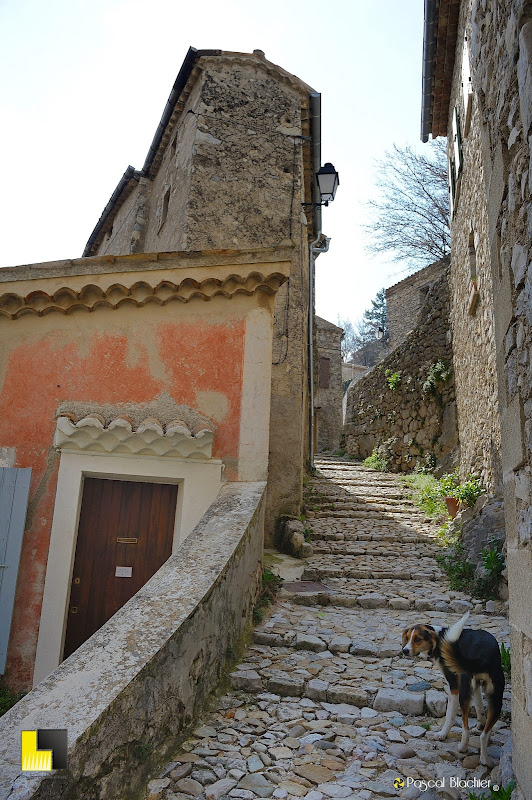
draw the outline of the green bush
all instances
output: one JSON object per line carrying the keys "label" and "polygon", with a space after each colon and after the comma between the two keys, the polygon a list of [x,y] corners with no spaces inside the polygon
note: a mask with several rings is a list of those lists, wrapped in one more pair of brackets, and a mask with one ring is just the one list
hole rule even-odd
{"label": "green bush", "polygon": [[489,793],[487,796],[484,792],[482,795],[473,792],[469,792],[468,795],[469,800],[511,800],[512,794],[515,788],[515,782],[511,781],[506,787],[499,786],[496,790],[493,786],[489,786]]}
{"label": "green bush", "polygon": [[386,471],[387,467],[387,462],[383,455],[375,448],[370,456],[363,461],[363,465],[368,468],[379,471]]}
{"label": "green bush", "polygon": [[511,675],[511,660],[510,647],[506,648],[505,644],[501,642],[501,663],[503,671],[508,679]]}
{"label": "green bush", "polygon": [[422,389],[424,394],[436,395],[437,391],[437,384],[447,382],[451,375],[451,370],[444,360],[440,359],[430,367],[427,377],[423,384]]}
{"label": "green bush", "polygon": [[385,374],[386,380],[390,389],[394,392],[399,385],[400,385],[401,381],[402,375],[401,371],[397,371],[392,373],[390,369],[386,369]]}
{"label": "green bush", "polygon": [[427,516],[438,519],[446,514],[446,507],[439,492],[439,486],[438,482],[430,472],[416,472],[404,477],[403,482],[412,490],[410,496],[413,501],[418,507],[422,509]]}
{"label": "green bush", "polygon": [[448,473],[442,476],[438,482],[440,495],[442,497],[450,497],[455,498],[469,506],[473,506],[480,495],[484,493],[484,488],[478,478],[470,474],[464,483],[460,483],[458,468],[452,473]]}
{"label": "green bush", "polygon": [[458,539],[454,544],[447,548],[445,552],[436,556],[436,561],[446,573],[449,579],[449,585],[452,590],[459,590],[471,588],[473,582],[475,570],[475,565],[464,556],[463,547],[463,543]]}

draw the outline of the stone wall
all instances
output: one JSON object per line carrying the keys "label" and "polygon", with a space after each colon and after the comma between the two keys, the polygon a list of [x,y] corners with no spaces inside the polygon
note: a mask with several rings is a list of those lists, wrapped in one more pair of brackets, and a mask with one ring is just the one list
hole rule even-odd
{"label": "stone wall", "polygon": [[342,424],[342,401],[343,397],[341,345],[343,330],[337,326],[316,316],[315,323],[317,386],[314,402],[317,427],[315,445],[317,452],[335,449],[339,447]]}
{"label": "stone wall", "polygon": [[[138,798],[149,777],[170,754],[199,715],[220,679],[228,650],[236,647],[249,622],[261,580],[265,483],[234,483],[226,485],[187,541],[125,606],[56,670],[0,719],[0,800],[15,796],[43,800],[91,800],[95,797],[106,800]],[[48,773],[20,773],[20,730],[68,729],[68,770]]]}
{"label": "stone wall", "polygon": [[532,583],[532,369],[530,354],[532,343],[532,172],[530,158],[532,111],[532,5],[529,0],[479,0],[464,7],[462,23],[471,36],[471,70],[479,123],[483,162],[484,189],[487,197],[487,233],[492,270],[499,405],[501,420],[502,464],[507,544],[512,664],[512,720],[514,749],[513,764],[517,779],[525,797],[532,797],[532,761],[529,754],[532,737],[532,615],[530,611],[530,589]]}
{"label": "stone wall", "polygon": [[474,93],[469,127],[467,126],[462,87],[462,59],[461,44],[464,38],[466,14],[462,14],[458,35],[459,54],[456,60],[451,97],[448,142],[449,156],[455,158],[453,136],[453,117],[456,107],[460,122],[463,169],[457,179],[457,196],[451,223],[452,248],[450,278],[451,294],[451,310],[450,319],[452,331],[458,425],[461,445],[460,462],[460,474],[463,479],[471,472],[477,473],[490,494],[502,495],[501,442],[495,352],[492,273],[488,234],[488,213],[485,189],[478,100],[478,94]]}
{"label": "stone wall", "polygon": [[449,258],[444,258],[414,273],[386,290],[388,345],[390,351],[397,347],[417,325],[420,313],[426,299],[429,288],[443,273],[449,265]]}
{"label": "stone wall", "polygon": [[[448,274],[444,274],[430,289],[422,310],[418,327],[382,362],[348,389],[346,420],[343,429],[342,442],[347,452],[356,458],[363,459],[370,455],[374,448],[382,446],[391,471],[410,471],[418,464],[426,463],[429,456],[435,456],[442,471],[450,468],[456,457],[457,439],[453,372],[446,380],[435,380],[431,389],[423,388],[434,365],[442,361],[449,370],[452,366],[452,353],[448,326],[449,304]],[[389,383],[400,372],[396,388],[391,388]]]}

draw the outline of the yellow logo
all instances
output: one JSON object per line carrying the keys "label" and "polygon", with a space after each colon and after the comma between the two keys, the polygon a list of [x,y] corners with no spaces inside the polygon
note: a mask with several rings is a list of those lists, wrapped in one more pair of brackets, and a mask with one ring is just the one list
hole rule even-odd
{"label": "yellow logo", "polygon": [[67,730],[51,730],[21,731],[21,771],[51,771],[55,769],[65,769],[67,765]]}
{"label": "yellow logo", "polygon": [[405,783],[404,780],[399,777],[394,780],[394,784],[393,784],[396,789],[400,789],[404,787]]}

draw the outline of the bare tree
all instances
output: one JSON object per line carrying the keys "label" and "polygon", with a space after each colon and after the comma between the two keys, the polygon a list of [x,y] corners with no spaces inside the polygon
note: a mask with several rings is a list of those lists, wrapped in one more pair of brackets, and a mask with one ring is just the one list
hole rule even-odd
{"label": "bare tree", "polygon": [[447,255],[450,251],[450,229],[447,176],[446,146],[444,140],[436,140],[427,149],[426,154],[418,154],[411,146],[400,147],[394,143],[392,151],[386,153],[384,158],[377,162],[377,184],[381,195],[376,199],[369,200],[367,204],[371,210],[371,223],[365,226],[368,237],[367,249],[372,254],[389,253],[393,261],[406,261],[410,269],[418,269]]}
{"label": "bare tree", "polygon": [[341,344],[341,352],[343,363],[347,362],[352,355],[357,346],[357,342],[355,330],[352,322],[347,318],[342,319],[338,314],[338,326],[344,329],[344,333]]}

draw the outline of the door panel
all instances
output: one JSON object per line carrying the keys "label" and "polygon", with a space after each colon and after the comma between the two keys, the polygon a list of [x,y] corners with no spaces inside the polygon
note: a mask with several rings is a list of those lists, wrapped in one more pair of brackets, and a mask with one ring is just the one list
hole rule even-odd
{"label": "door panel", "polygon": [[[85,478],[73,574],[63,658],[67,657],[98,629],[135,594],[171,555],[177,498],[177,485]],[[116,576],[116,567],[130,568],[131,577]]]}

